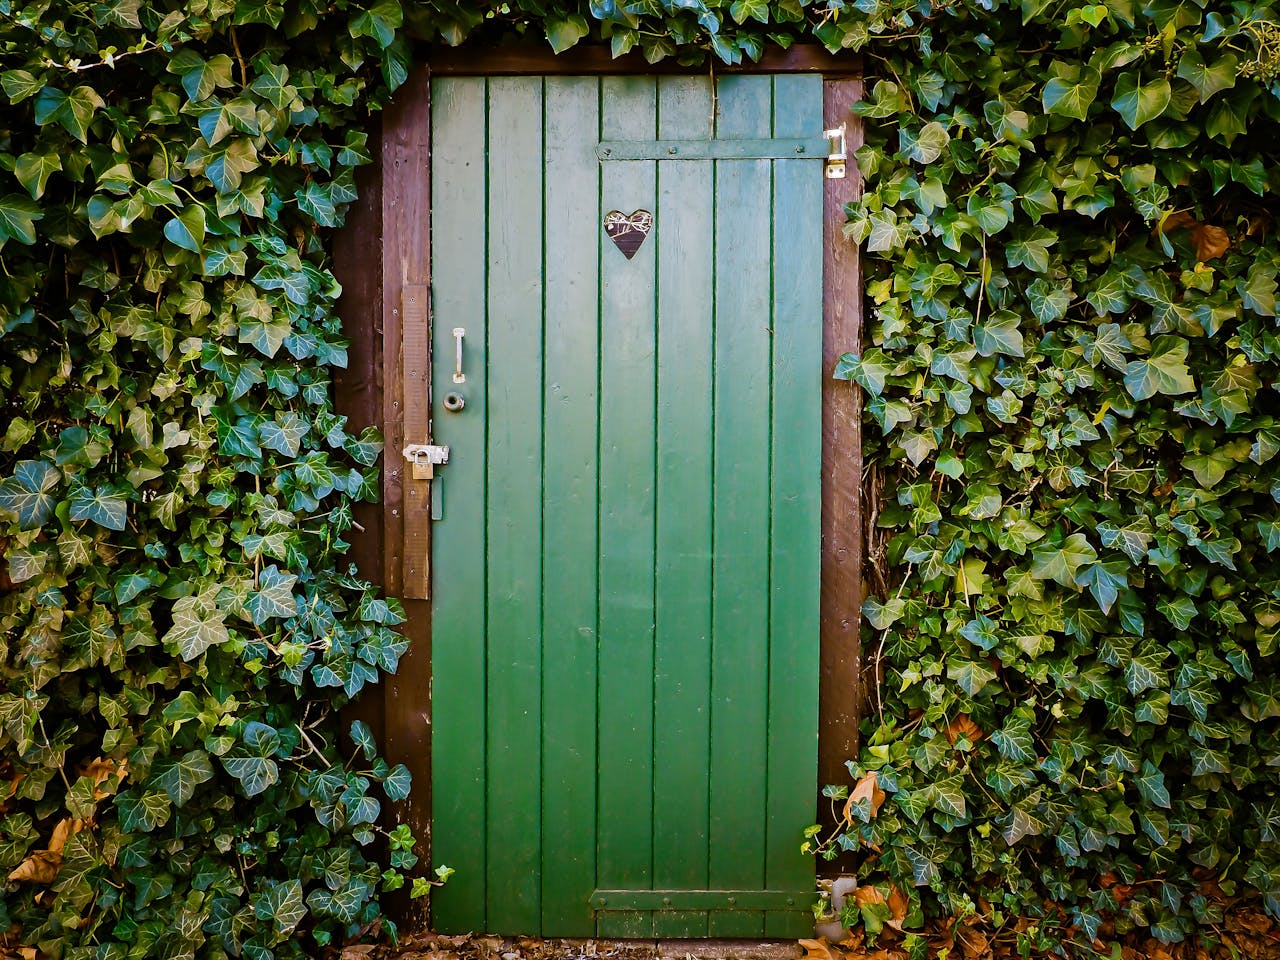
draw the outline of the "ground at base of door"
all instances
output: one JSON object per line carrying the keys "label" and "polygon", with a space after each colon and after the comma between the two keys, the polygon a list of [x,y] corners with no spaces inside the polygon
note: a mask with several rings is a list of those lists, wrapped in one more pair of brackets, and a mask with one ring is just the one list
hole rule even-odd
{"label": "ground at base of door", "polygon": [[[385,943],[348,946],[325,953],[323,960],[910,960],[901,934],[886,929],[874,944],[868,945],[860,930],[837,944],[825,939],[794,941],[673,940],[584,940],[478,935],[449,936],[427,933],[404,937],[396,948]],[[1280,960],[1280,927],[1253,903],[1226,903],[1223,920],[1213,927],[1213,942],[1194,941],[1167,945],[1138,934],[1108,937],[1085,947],[1077,956],[1091,956],[1119,960]],[[1014,931],[985,931],[978,925],[937,924],[923,934],[928,943],[927,957],[954,960],[1023,960]],[[1051,954],[1030,954],[1032,958],[1048,960]]]}

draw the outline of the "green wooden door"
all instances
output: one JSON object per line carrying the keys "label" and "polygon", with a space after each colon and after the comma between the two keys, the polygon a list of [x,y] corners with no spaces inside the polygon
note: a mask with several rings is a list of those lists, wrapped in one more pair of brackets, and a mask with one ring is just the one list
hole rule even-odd
{"label": "green wooden door", "polygon": [[[711,138],[712,93],[708,78],[437,78],[432,85],[433,417],[435,442],[452,448],[433,485],[433,860],[457,871],[433,899],[436,929],[573,936],[794,936],[812,929],[814,863],[800,853],[802,829],[815,820],[819,581],[822,163],[822,83],[817,76],[736,76],[718,80],[715,140]],[[604,229],[609,214],[652,213],[652,229],[629,260]],[[456,383],[456,330],[463,331],[463,383]],[[466,401],[460,412],[445,409],[450,392]]]}

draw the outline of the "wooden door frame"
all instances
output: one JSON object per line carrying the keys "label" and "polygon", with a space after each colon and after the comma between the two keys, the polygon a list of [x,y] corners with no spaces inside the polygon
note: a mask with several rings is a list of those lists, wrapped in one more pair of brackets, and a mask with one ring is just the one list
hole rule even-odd
{"label": "wooden door frame", "polygon": [[[362,575],[403,601],[408,619],[401,629],[411,643],[396,673],[347,710],[350,717],[370,724],[390,764],[405,763],[414,777],[414,792],[395,812],[425,847],[430,838],[430,748],[431,606],[415,586],[429,579],[430,504],[416,502],[422,486],[405,483],[402,447],[425,439],[430,426],[427,396],[431,366],[429,337],[406,335],[405,316],[427,311],[430,270],[430,76],[644,75],[705,73],[710,68],[648,63],[636,53],[614,60],[606,47],[587,46],[557,56],[547,48],[437,49],[413,71],[369,137],[375,163],[358,171],[358,196],[334,242],[334,270],[344,289],[338,307],[350,343],[348,368],[335,377],[336,405],[355,431],[372,424],[384,432],[382,504],[358,506],[350,556]],[[851,782],[843,762],[857,754],[863,671],[859,629],[863,555],[861,396],[854,384],[827,377],[822,386],[822,520],[818,785]],[[851,162],[847,179],[824,179],[824,370],[833,370],[841,353],[860,350],[863,311],[861,253],[843,234],[843,206],[861,194],[861,180]],[[829,127],[847,124],[849,154],[862,145],[862,125],[848,110],[862,95],[861,59],[812,45],[795,45],[786,51],[771,49],[755,64],[715,67],[715,73],[822,73],[824,80],[824,123]],[[425,929],[429,918],[422,900],[403,904],[403,922],[411,929]],[[420,848],[424,870],[430,857]]]}

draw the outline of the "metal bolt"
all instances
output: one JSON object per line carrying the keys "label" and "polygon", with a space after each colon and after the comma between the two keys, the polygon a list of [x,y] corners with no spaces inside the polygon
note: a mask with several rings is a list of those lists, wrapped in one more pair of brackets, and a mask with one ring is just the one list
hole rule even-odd
{"label": "metal bolt", "polygon": [[606,156],[611,156],[612,152],[611,148],[605,148],[602,153]]}
{"label": "metal bolt", "polygon": [[607,902],[606,898],[598,897],[595,902],[597,907],[602,908],[606,906]]}
{"label": "metal bolt", "polygon": [[804,145],[797,145],[794,151],[798,154],[802,154],[806,151]]}
{"label": "metal bolt", "polygon": [[662,902],[663,906],[667,907],[671,906],[672,901],[670,897],[663,897]]}
{"label": "metal bolt", "polygon": [[786,905],[791,906],[795,905],[794,904],[794,898],[788,897],[786,900]]}
{"label": "metal bolt", "polygon": [[736,905],[737,900],[735,896],[731,896],[727,898],[727,902],[730,907]]}
{"label": "metal bolt", "polygon": [[677,152],[677,148],[673,146],[668,148],[669,155],[675,155]]}

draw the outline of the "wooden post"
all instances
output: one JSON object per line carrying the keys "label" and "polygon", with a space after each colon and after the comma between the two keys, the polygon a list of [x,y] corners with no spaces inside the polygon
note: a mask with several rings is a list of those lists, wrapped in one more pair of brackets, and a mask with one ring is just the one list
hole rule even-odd
{"label": "wooden post", "polygon": [[824,208],[824,315],[823,360],[827,378],[823,390],[822,528],[823,532],[820,629],[821,643],[819,745],[819,786],[851,783],[844,761],[855,757],[858,749],[861,691],[860,607],[862,600],[861,397],[855,384],[830,378],[841,353],[860,350],[863,298],[859,247],[844,236],[845,205],[861,196],[861,179],[851,155],[862,143],[861,121],[849,111],[862,94],[862,80],[855,77],[825,81],[824,121],[828,129],[847,125],[848,177],[827,180]]}
{"label": "wooden post", "polygon": [[[383,116],[382,165],[384,186],[382,208],[383,339],[384,498],[384,584],[389,595],[403,597],[408,620],[401,629],[411,643],[395,675],[387,680],[385,691],[385,753],[389,764],[405,763],[413,777],[413,793],[396,809],[398,819],[409,825],[417,839],[423,870],[429,864],[430,816],[430,750],[431,608],[425,598],[430,515],[426,483],[406,479],[407,464],[400,452],[407,442],[426,442],[429,430],[427,392],[430,361],[428,296],[430,261],[430,84],[427,70],[415,69]],[[427,927],[426,901],[411,901],[402,919],[408,930]],[[406,565],[417,589],[409,590]],[[415,560],[406,561],[406,546],[411,547]]]}

